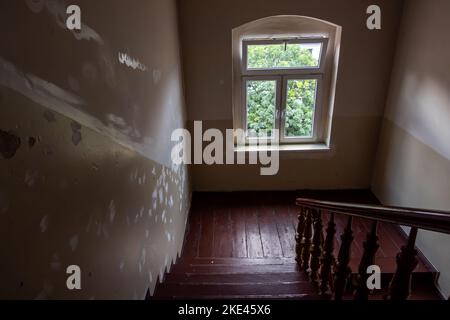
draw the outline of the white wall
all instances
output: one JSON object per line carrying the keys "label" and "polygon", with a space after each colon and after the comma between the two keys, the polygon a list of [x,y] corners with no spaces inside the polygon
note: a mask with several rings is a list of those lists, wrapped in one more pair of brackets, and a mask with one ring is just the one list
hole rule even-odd
{"label": "white wall", "polygon": [[[442,0],[410,0],[406,3],[388,101],[382,130],[373,179],[373,189],[375,193],[384,204],[446,210],[450,212],[450,45],[448,31],[450,27],[450,2]],[[430,232],[420,231],[417,243],[420,249],[441,274],[439,281],[440,290],[445,297],[450,296],[450,236]]]}
{"label": "white wall", "polygon": [[[190,199],[187,166],[172,166],[170,132],[185,125],[185,112],[182,86],[176,0],[73,0],[1,0],[0,6],[0,160],[0,299],[143,299],[148,289],[153,290],[158,279],[181,251]],[[83,26],[80,33],[73,33],[65,28],[65,11],[69,3],[80,5]],[[77,264],[82,270],[82,290],[69,291],[66,285],[66,267]],[[119,62],[120,51],[139,61],[147,68],[135,69]],[[21,140],[17,153],[11,154],[8,139]]]}
{"label": "white wall", "polygon": [[273,0],[269,1],[251,0],[180,0],[180,19],[184,75],[186,86],[186,97],[189,121],[202,120],[205,128],[233,129],[232,100],[232,30],[245,24],[266,17],[281,15],[298,15],[321,19],[342,27],[339,68],[335,97],[333,126],[331,132],[332,152],[310,152],[284,153],[280,155],[280,172],[275,176],[260,176],[259,166],[246,165],[194,166],[192,170],[194,189],[204,191],[242,190],[333,189],[370,188],[374,159],[388,86],[403,0],[377,0],[383,11],[383,29],[375,32],[366,28],[367,7],[373,4],[373,0],[348,0],[344,1],[328,0],[313,1],[293,0]]}

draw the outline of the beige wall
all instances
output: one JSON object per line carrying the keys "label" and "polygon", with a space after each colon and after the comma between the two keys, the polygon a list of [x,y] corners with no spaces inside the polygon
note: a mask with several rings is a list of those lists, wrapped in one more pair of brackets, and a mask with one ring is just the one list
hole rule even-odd
{"label": "beige wall", "polygon": [[193,171],[193,182],[195,190],[227,190],[290,189],[312,188],[316,189],[363,188],[370,186],[373,162],[386,95],[399,20],[401,15],[402,1],[378,1],[382,9],[382,31],[369,31],[366,27],[366,9],[373,1],[341,1],[327,0],[317,1],[283,0],[274,1],[238,0],[180,0],[181,35],[189,121],[202,120],[205,127],[216,127],[220,129],[233,128],[232,103],[232,29],[254,20],[274,15],[298,15],[315,17],[342,26],[341,54],[337,86],[334,119],[331,138],[332,152],[326,152],[281,154],[280,171],[278,175],[270,177],[260,177],[258,166],[194,166]]}
{"label": "beige wall", "polygon": [[[72,33],[65,28],[65,2],[58,0],[7,0],[0,3],[0,147],[0,298],[101,299],[142,299],[148,289],[153,290],[157,280],[181,250],[190,198],[190,191],[187,167],[173,167],[170,160],[170,131],[186,124],[182,86],[176,8],[175,1],[161,0],[124,1],[120,0],[70,1],[81,6],[83,27],[81,33]],[[67,291],[65,269],[70,265],[80,265],[82,272],[82,291]],[[133,69],[119,62],[119,51],[141,61],[147,68]]]}
{"label": "beige wall", "polygon": [[[406,5],[387,107],[378,152],[373,181],[373,189],[381,201],[386,204],[444,210],[450,211],[450,125],[450,67],[449,69],[450,43],[448,39],[450,2],[439,0],[410,0]],[[421,231],[418,238],[418,246],[430,261],[442,273],[439,282],[441,292],[446,296],[450,295],[450,237],[434,233]]]}

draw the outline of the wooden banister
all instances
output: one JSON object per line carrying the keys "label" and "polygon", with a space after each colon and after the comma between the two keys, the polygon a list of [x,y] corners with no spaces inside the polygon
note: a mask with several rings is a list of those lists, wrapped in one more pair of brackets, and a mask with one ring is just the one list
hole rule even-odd
{"label": "wooden banister", "polygon": [[450,212],[446,211],[420,209],[416,208],[406,208],[390,206],[372,205],[334,202],[300,198],[297,201],[297,205],[307,208],[324,210],[337,213],[379,221],[403,225],[441,233],[450,234]]}
{"label": "wooden banister", "polygon": [[[376,252],[378,248],[377,226],[379,221],[412,227],[407,244],[403,247],[397,257],[397,269],[391,282],[389,293],[386,298],[392,300],[406,300],[410,295],[412,274],[418,262],[415,246],[418,230],[421,229],[450,234],[450,212],[444,211],[374,205],[333,202],[299,198],[296,202],[301,208],[296,240],[297,261],[300,269],[305,271],[316,285],[321,294],[326,295],[331,291],[331,296],[338,300],[343,299],[349,287],[349,282],[352,272],[349,266],[351,247],[353,239],[352,224],[353,217],[367,218],[373,221],[372,227],[363,246],[364,252],[359,266],[357,282],[354,298],[360,300],[367,300],[369,296],[369,291],[366,285],[367,276],[366,269],[376,262]],[[334,239],[336,231],[334,219],[334,214],[342,214],[348,216],[348,222],[341,236],[341,241],[337,263],[333,254]],[[321,216],[324,211],[330,215],[325,240],[323,234],[323,226]],[[331,276],[335,279],[332,282]]]}

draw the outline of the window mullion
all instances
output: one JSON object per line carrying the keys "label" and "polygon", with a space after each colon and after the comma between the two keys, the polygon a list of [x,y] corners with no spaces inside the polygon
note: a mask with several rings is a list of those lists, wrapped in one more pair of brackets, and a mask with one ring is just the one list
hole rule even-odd
{"label": "window mullion", "polygon": [[279,116],[278,123],[279,135],[278,139],[280,144],[283,142],[284,136],[284,122],[283,124],[284,119],[284,115],[286,107],[285,104],[286,99],[285,96],[286,95],[285,78],[286,77],[282,76],[280,82],[280,94],[278,110],[279,110]]}

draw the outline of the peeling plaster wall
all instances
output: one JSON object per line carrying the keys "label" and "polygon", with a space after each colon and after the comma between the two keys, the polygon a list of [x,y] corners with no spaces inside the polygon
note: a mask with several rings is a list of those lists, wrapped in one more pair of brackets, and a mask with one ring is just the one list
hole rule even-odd
{"label": "peeling plaster wall", "polygon": [[266,17],[281,15],[297,15],[317,18],[342,26],[342,36],[331,140],[332,152],[297,152],[280,154],[280,172],[275,176],[260,176],[259,165],[237,165],[217,166],[195,165],[192,172],[194,189],[201,191],[315,189],[333,189],[366,188],[370,186],[372,170],[391,69],[403,0],[381,0],[376,2],[382,8],[382,31],[371,31],[366,28],[367,7],[374,4],[372,0],[348,0],[344,1],[328,0],[307,1],[303,0],[274,0],[270,1],[248,0],[179,0],[181,33],[188,114],[189,123],[202,120],[205,128],[233,129],[232,102],[232,30],[249,22]]}
{"label": "peeling plaster wall", "polygon": [[[81,7],[83,27],[81,32],[71,32],[65,28],[65,2],[58,0],[6,0],[0,2],[0,158],[0,299],[143,299],[148,288],[153,291],[156,282],[181,251],[190,201],[190,187],[187,166],[172,166],[170,134],[174,128],[185,127],[185,119],[175,1],[161,0],[121,0],[71,1]],[[82,269],[82,290],[69,291],[66,286],[66,267],[77,264]]]}
{"label": "peeling plaster wall", "polygon": [[[448,58],[450,54],[450,43],[448,39],[450,2],[438,0],[411,0],[406,3],[390,90],[377,156],[373,179],[373,191],[384,204],[450,211],[450,66]],[[418,247],[441,274],[437,284],[444,297],[450,296],[450,236],[432,232],[420,231],[417,240]]]}

